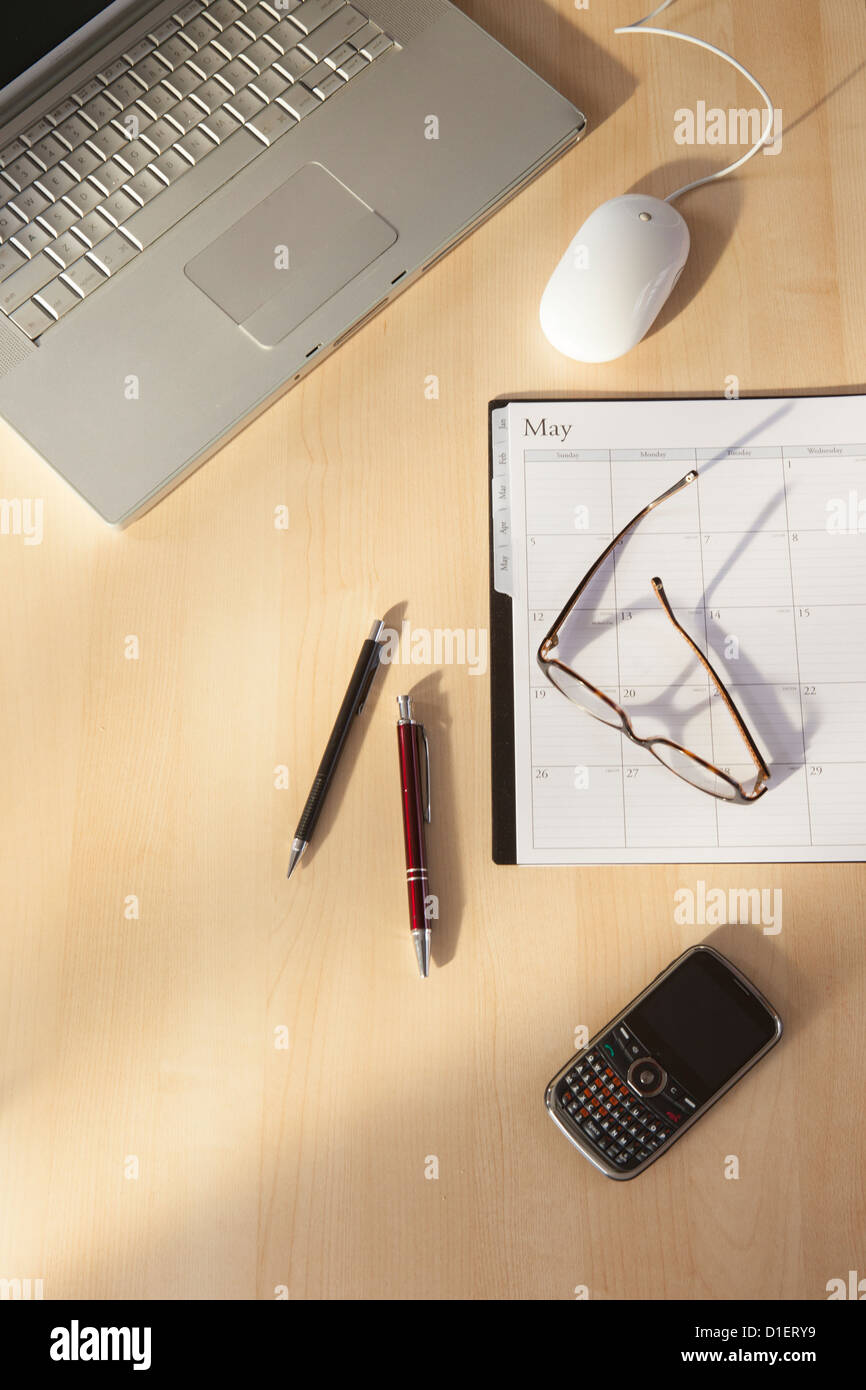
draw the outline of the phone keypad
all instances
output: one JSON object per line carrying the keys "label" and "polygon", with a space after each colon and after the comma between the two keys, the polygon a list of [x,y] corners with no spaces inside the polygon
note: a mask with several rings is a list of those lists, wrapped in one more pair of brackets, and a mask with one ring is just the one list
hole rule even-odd
{"label": "phone keypad", "polygon": [[[557,1101],[571,1123],[615,1169],[626,1171],[633,1170],[650,1158],[687,1117],[687,1110],[696,1108],[693,1101],[677,1110],[664,1109],[672,1092],[685,1099],[685,1092],[677,1083],[667,1084],[667,1095],[655,1098],[663,1113],[641,1099],[627,1084],[625,1074],[631,1049],[611,1033],[600,1044],[577,1059],[557,1088]],[[627,1039],[637,1047],[637,1055],[647,1055],[631,1034]]]}

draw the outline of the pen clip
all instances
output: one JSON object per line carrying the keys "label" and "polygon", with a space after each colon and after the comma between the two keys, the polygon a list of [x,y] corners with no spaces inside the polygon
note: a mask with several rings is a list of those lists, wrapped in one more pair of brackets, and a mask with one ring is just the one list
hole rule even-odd
{"label": "pen clip", "polygon": [[429,745],[426,730],[423,724],[417,724],[416,726],[424,743],[425,757],[424,755],[425,773],[425,802],[424,819],[427,823],[431,823],[430,778],[430,770]]}
{"label": "pen clip", "polygon": [[363,712],[373,679],[380,663],[383,643],[377,641],[376,646],[376,659],[372,664],[361,691],[355,713],[357,717]]}

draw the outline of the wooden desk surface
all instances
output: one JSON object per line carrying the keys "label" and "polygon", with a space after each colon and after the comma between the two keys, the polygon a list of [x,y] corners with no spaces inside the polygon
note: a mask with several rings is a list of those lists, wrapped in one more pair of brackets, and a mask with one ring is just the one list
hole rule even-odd
{"label": "wooden desk surface", "polygon": [[[421,629],[488,627],[486,401],[500,392],[720,393],[732,373],[744,392],[862,387],[865,306],[864,7],[853,0],[777,0],[771,11],[748,0],[682,0],[659,20],[729,48],[763,80],[784,115],[783,149],[680,203],[692,231],[692,256],[658,330],[624,360],[594,369],[568,362],[546,344],[537,326],[537,301],[551,269],[588,210],[626,190],[663,193],[733,157],[726,148],[680,146],[672,139],[677,108],[754,106],[752,90],[718,59],[683,43],[611,33],[641,15],[641,3],[464,0],[470,14],[589,113],[589,137],[125,534],[110,531],[7,429],[2,434],[0,494],[45,497],[45,541],[38,547],[0,536],[2,582],[0,1101],[0,1277],[43,1278],[44,1297],[271,1299],[282,1285],[291,1298],[570,1298],[584,1284],[593,1298],[824,1298],[827,1280],[864,1267],[863,1112],[857,1101],[864,1051],[864,867],[765,865],[526,871],[490,863],[488,680],[456,665],[388,668],[342,766],[312,853],[287,885],[287,847],[362,634],[383,609]],[[737,926],[715,935],[784,1014],[786,1039],[760,1070],[637,1183],[605,1183],[558,1135],[543,1112],[542,1091],[582,1023],[595,1029],[706,928],[674,924],[674,891],[698,882],[783,889],[782,933]],[[393,698],[416,687],[435,745],[435,823],[429,853],[442,909],[430,981],[419,981],[406,925]],[[729,1154],[739,1156],[740,1179],[724,1178]],[[439,377],[439,399],[424,395],[428,375]]]}

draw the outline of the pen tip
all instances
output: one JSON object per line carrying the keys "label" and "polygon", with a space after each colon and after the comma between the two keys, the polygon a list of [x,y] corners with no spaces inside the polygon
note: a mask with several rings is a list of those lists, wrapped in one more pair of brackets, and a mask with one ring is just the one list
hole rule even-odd
{"label": "pen tip", "polygon": [[429,928],[424,930],[416,930],[413,934],[413,939],[421,978],[429,978],[431,932]]}
{"label": "pen tip", "polygon": [[287,873],[287,879],[290,879],[294,870],[302,855],[306,846],[305,842],[296,840],[292,846]]}

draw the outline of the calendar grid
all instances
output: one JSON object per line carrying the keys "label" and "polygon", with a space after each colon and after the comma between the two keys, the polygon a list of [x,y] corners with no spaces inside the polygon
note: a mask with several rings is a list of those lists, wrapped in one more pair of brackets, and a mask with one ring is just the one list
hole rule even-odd
{"label": "calendar grid", "polygon": [[787,473],[790,469],[790,461],[786,469],[786,456],[783,448],[782,455],[782,482],[785,502],[788,566],[789,570],[794,648],[797,673],[797,685],[800,716],[804,772],[806,791],[806,804],[809,823],[810,844],[815,844],[812,828],[812,807],[807,766],[806,715],[803,703],[803,685],[801,675],[799,648],[799,640],[796,617],[796,597],[794,587],[793,557],[791,551],[791,531],[787,481]]}
{"label": "calendar grid", "polygon": [[[866,650],[850,636],[866,618],[866,517],[854,538],[836,542],[824,514],[831,506],[856,516],[855,487],[866,489],[866,446],[779,445],[768,436],[776,415],[755,399],[726,411],[719,402],[679,402],[669,407],[643,402],[513,403],[507,408],[515,570],[512,593],[513,624],[515,807],[518,862],[574,863],[866,858],[866,721]],[[588,715],[544,679],[533,654],[580,577],[636,512],[694,467],[698,485],[677,492],[633,530],[598,573],[562,633],[562,658],[626,707],[639,735],[664,735],[748,782],[754,767],[706,669],[668,627],[647,578],[661,574],[672,610],[729,687],[772,770],[767,793],[750,806],[721,800],[698,791],[613,727]],[[815,438],[817,417],[830,437],[862,404],[801,401],[791,403],[787,421]],[[696,447],[706,416],[735,445]]]}

